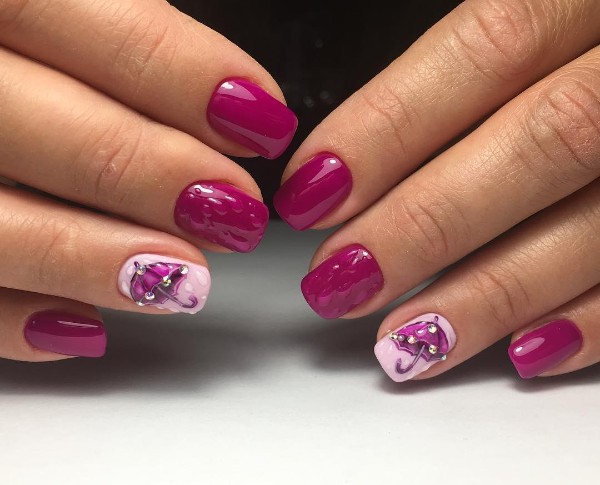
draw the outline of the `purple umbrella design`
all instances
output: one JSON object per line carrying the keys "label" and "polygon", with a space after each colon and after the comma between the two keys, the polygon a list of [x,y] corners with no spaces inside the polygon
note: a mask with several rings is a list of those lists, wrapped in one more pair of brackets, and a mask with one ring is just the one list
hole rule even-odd
{"label": "purple umbrella design", "polygon": [[448,339],[445,333],[438,323],[439,317],[435,316],[433,321],[419,321],[401,328],[389,334],[389,338],[393,341],[398,350],[404,350],[414,357],[411,363],[404,367],[402,359],[398,359],[396,363],[396,372],[399,374],[404,374],[412,370],[419,360],[423,358],[426,362],[445,360],[449,347]]}
{"label": "purple umbrella design", "polygon": [[138,305],[143,306],[150,304],[163,304],[169,300],[174,302],[184,308],[194,308],[198,303],[197,298],[192,295],[189,297],[190,303],[185,303],[180,301],[177,296],[180,284],[184,281],[189,270],[188,266],[183,264],[171,263],[153,263],[145,265],[140,265],[137,261],[134,262],[135,268],[135,272],[132,278],[130,286],[131,297]]}

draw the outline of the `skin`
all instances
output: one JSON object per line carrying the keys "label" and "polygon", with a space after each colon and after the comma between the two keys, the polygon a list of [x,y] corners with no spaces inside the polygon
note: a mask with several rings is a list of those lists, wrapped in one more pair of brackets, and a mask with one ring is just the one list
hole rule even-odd
{"label": "skin", "polygon": [[[218,82],[230,77],[249,79],[283,102],[283,94],[269,74],[248,55],[220,35],[179,12],[163,0],[0,0],[0,176],[63,199],[59,201],[0,184],[0,267],[0,306],[3,316],[0,328],[0,357],[32,361],[61,359],[65,357],[31,348],[22,335],[28,316],[42,309],[55,309],[101,320],[93,305],[147,313],[165,313],[152,307],[139,308],[117,291],[116,280],[121,265],[132,255],[142,253],[161,254],[206,266],[206,259],[198,248],[225,251],[220,247],[182,232],[173,222],[174,203],[182,189],[196,180],[214,180],[228,183],[261,201],[260,191],[251,176],[225,155],[250,156],[256,155],[215,133],[206,121],[206,107]],[[91,211],[68,202],[89,207]]]}
{"label": "skin", "polygon": [[[467,0],[432,28],[406,52],[337,109],[313,131],[292,158],[284,174],[283,182],[316,153],[333,152],[345,161],[355,181],[349,198],[312,227],[318,229],[344,224],[316,250],[310,270],[343,247],[358,243],[369,249],[383,270],[385,285],[377,295],[342,318],[354,318],[370,314],[447,267],[452,267],[442,278],[392,312],[379,327],[378,339],[420,314],[438,312],[450,320],[457,334],[457,346],[445,360],[416,378],[428,378],[446,371],[509,334],[515,339],[530,329],[556,318],[572,318],[583,334],[582,350],[546,374],[554,375],[579,369],[600,361],[597,323],[600,271],[597,255],[599,233],[600,114],[600,3],[593,0]],[[460,136],[474,126],[468,136]]]}

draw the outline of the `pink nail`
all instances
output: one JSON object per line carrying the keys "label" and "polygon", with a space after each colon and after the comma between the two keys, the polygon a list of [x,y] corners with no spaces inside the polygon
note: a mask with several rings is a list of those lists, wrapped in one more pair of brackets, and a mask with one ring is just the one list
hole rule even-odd
{"label": "pink nail", "polygon": [[105,330],[102,322],[85,317],[60,311],[41,311],[30,316],[25,326],[24,333],[26,340],[35,348],[69,356],[90,357],[102,357],[105,353],[107,340]]}
{"label": "pink nail", "polygon": [[210,290],[211,279],[208,269],[203,266],[191,263],[177,258],[148,254],[139,254],[127,260],[120,271],[118,278],[118,285],[120,292],[140,306],[155,306],[160,309],[166,309],[176,312],[194,314],[200,311],[204,306]]}
{"label": "pink nail", "polygon": [[274,159],[280,156],[286,149],[292,140],[298,125],[297,119],[292,111],[257,85],[247,80],[241,79],[229,79],[220,83],[212,97],[207,110],[208,122],[217,132],[268,159]]}
{"label": "pink nail", "polygon": [[524,335],[512,343],[509,348],[509,356],[520,376],[525,379],[532,378],[552,369],[579,351],[583,342],[582,334],[574,323],[568,320],[557,320],[546,324]]}
{"label": "pink nail", "polygon": [[339,157],[329,153],[322,153],[317,155],[297,170],[280,188],[275,195],[274,202],[275,208],[281,217],[293,228],[299,230],[307,229],[332,211],[346,199],[352,190],[352,177],[349,170]]}
{"label": "pink nail", "polygon": [[343,249],[324,261],[316,268],[304,277],[301,286],[304,297],[313,310],[322,317],[330,319],[340,317],[371,298],[382,289],[384,281],[382,273],[376,261],[369,251],[359,244],[354,244]]}
{"label": "pink nail", "polygon": [[374,350],[379,363],[390,378],[396,382],[402,382],[411,379],[425,371],[438,362],[445,360],[447,355],[456,344],[456,335],[448,320],[438,314],[428,313],[415,318],[406,323],[383,338],[376,344]]}
{"label": "pink nail", "polygon": [[177,200],[174,215],[175,222],[182,229],[189,233],[238,252],[246,253],[255,249],[261,240],[266,228],[269,218],[269,211],[265,204],[249,196],[231,185],[218,182],[205,181],[192,184],[183,191]]}

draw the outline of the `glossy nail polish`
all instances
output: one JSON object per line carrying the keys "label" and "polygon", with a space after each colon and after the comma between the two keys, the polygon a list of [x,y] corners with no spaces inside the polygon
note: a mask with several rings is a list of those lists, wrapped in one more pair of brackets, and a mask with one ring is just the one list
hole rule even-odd
{"label": "glossy nail polish", "polygon": [[292,227],[297,230],[305,230],[332,211],[348,197],[352,188],[352,177],[350,171],[340,158],[330,153],[320,153],[297,170],[280,188],[274,197],[274,206],[281,217]]}
{"label": "glossy nail polish", "polygon": [[208,269],[203,266],[187,262],[181,259],[150,254],[140,254],[128,259],[123,266],[118,277],[118,287],[122,294],[130,299],[139,306],[153,306],[162,309],[192,314],[199,312],[204,306],[210,290],[211,279]]}
{"label": "glossy nail polish", "polygon": [[275,159],[283,153],[292,140],[298,125],[297,119],[292,111],[257,85],[247,80],[241,79],[228,79],[219,84],[208,105],[207,114],[208,121],[215,131],[268,159]]}
{"label": "glossy nail polish", "polygon": [[568,320],[557,320],[546,324],[522,336],[511,344],[508,351],[509,356],[520,376],[525,379],[532,378],[552,369],[579,351],[582,344],[582,334],[574,323]]}
{"label": "glossy nail polish", "polygon": [[323,318],[331,319],[340,317],[371,298],[382,289],[384,281],[383,275],[376,261],[369,251],[361,245],[356,244],[347,247],[325,260],[302,280],[301,287],[304,297],[313,310]]}
{"label": "glossy nail polish", "polygon": [[29,344],[35,348],[69,356],[90,357],[102,357],[105,353],[107,340],[105,330],[102,322],[81,316],[59,311],[41,311],[30,316],[25,325],[24,335]]}
{"label": "glossy nail polish", "polygon": [[238,252],[246,253],[254,250],[263,237],[269,218],[269,211],[266,205],[230,185],[218,182],[205,181],[192,184],[181,193],[176,203],[174,217],[176,224],[183,230],[189,233]]}
{"label": "glossy nail polish", "polygon": [[386,374],[395,382],[402,382],[413,378],[438,362],[446,360],[447,355],[456,344],[456,335],[448,320],[436,313],[428,313],[417,317],[404,324],[377,342],[374,349],[375,355]]}

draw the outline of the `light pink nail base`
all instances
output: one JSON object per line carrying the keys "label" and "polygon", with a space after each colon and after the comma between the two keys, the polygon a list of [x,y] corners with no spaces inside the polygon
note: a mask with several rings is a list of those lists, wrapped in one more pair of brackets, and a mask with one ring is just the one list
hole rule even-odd
{"label": "light pink nail base", "polygon": [[403,382],[411,379],[425,371],[435,364],[446,359],[446,355],[456,345],[456,335],[448,320],[436,313],[428,313],[419,316],[404,324],[377,342],[374,349],[375,355],[386,374],[395,382]]}

